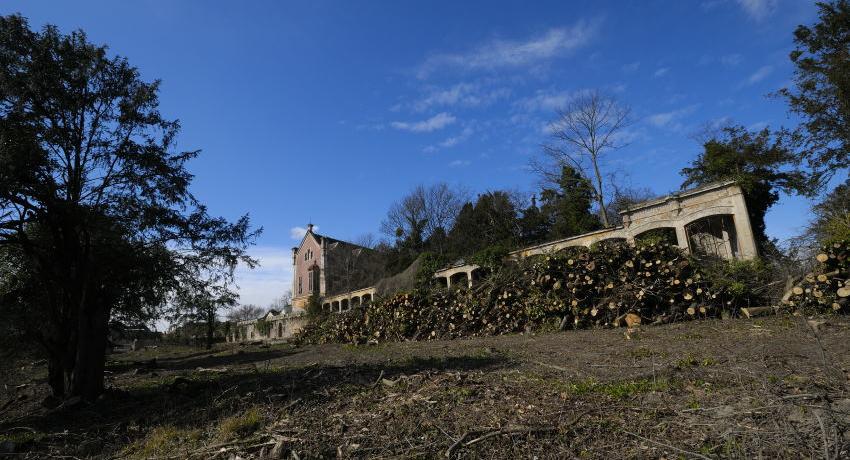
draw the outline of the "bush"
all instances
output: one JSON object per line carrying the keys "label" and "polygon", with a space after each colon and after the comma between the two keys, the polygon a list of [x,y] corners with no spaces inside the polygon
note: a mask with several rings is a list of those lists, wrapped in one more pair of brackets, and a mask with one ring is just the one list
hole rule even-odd
{"label": "bush", "polygon": [[740,308],[751,306],[761,306],[774,304],[776,299],[771,298],[775,292],[769,289],[777,279],[776,273],[763,259],[737,260],[708,259],[699,262],[708,282],[719,292],[720,299],[728,310],[736,311]]}
{"label": "bush", "polygon": [[305,311],[308,316],[320,316],[324,314],[320,298],[318,292],[314,292],[309,298],[306,306]]}

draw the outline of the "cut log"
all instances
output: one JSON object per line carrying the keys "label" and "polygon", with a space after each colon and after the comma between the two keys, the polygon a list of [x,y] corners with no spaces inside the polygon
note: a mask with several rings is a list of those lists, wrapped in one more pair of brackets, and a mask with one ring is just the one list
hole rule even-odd
{"label": "cut log", "polygon": [[625,321],[628,328],[632,328],[640,325],[641,323],[641,317],[638,315],[633,313],[629,313],[625,315]]}
{"label": "cut log", "polygon": [[741,308],[741,312],[746,318],[750,318],[775,313],[775,309],[772,307],[744,307],[746,308]]}

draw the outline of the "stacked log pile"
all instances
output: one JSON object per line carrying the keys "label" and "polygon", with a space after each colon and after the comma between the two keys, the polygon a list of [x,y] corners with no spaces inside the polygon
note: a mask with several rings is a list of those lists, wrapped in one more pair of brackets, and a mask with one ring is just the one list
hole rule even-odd
{"label": "stacked log pile", "polygon": [[786,301],[789,306],[805,314],[832,312],[847,313],[850,309],[850,242],[844,241],[825,245],[816,256],[817,264],[814,271],[805,275],[799,283],[786,293]]}
{"label": "stacked log pile", "polygon": [[471,288],[430,290],[398,295],[342,314],[334,314],[314,321],[294,339],[300,343],[392,341],[440,339],[484,335],[495,335],[548,327],[577,328],[622,326],[651,322],[661,323],[675,320],[719,315],[722,293],[714,291],[701,273],[679,248],[663,243],[635,247],[624,243],[614,243],[588,248],[569,248],[551,255],[526,259],[511,267],[506,267]]}

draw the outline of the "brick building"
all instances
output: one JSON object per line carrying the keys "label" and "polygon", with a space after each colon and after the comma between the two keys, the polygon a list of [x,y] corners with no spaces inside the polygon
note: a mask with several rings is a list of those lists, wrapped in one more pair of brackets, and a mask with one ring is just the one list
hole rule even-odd
{"label": "brick building", "polygon": [[294,308],[305,309],[312,295],[317,295],[319,302],[325,297],[341,293],[353,291],[370,286],[383,276],[383,264],[380,256],[375,250],[315,233],[312,224],[308,224],[306,233],[298,246],[292,248],[293,268],[292,304]]}

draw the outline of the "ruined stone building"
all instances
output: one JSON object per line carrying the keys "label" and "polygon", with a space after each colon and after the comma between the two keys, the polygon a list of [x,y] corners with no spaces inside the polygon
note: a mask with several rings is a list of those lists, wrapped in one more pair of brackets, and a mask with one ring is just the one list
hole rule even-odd
{"label": "ruined stone building", "polygon": [[[750,259],[757,256],[757,247],[742,189],[734,182],[720,182],[675,193],[640,203],[621,211],[622,225],[518,249],[509,254],[510,259],[516,260],[531,256],[550,253],[572,246],[587,246],[604,241],[623,241],[631,243],[647,238],[661,238],[678,246],[688,253],[709,255],[726,259]],[[376,252],[368,248],[316,234],[312,225],[308,225],[307,231],[299,246],[292,249],[293,265],[293,307],[302,312],[314,294],[325,311],[340,312],[372,301],[377,291],[376,284],[384,275],[382,260]],[[480,274],[480,267],[460,261],[434,273],[435,283],[445,287],[474,285]],[[267,338],[285,338],[305,324],[306,319],[290,315],[292,324],[274,324]],[[242,338],[253,339],[257,335],[255,320],[239,324],[244,329]],[[265,322],[288,321],[284,316],[265,318]],[[392,291],[383,290],[382,295]]]}
{"label": "ruined stone building", "polygon": [[[371,286],[383,276],[383,263],[376,251],[356,244],[335,239],[315,233],[313,225],[309,223],[306,233],[297,247],[292,248],[293,270],[292,302],[294,308],[303,309],[308,305],[311,296],[317,296],[319,300],[339,294],[354,291]],[[365,300],[371,301],[371,293]]]}

